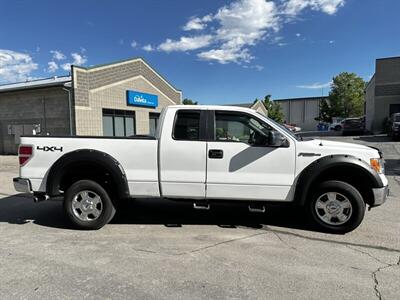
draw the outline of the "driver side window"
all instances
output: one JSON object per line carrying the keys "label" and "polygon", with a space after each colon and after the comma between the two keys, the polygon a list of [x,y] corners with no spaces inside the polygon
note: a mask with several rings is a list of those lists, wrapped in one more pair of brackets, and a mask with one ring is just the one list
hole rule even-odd
{"label": "driver side window", "polygon": [[267,145],[269,133],[273,129],[268,125],[260,122],[256,119],[246,114],[230,112],[215,111],[215,140],[218,141],[243,142],[253,146],[263,146]]}

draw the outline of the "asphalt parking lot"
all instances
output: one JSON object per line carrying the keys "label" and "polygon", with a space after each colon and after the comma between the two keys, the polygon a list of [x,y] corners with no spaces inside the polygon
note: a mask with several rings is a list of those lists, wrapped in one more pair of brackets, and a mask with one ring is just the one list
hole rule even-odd
{"label": "asphalt parking lot", "polygon": [[299,215],[299,211],[271,208],[264,214],[251,214],[241,207],[218,206],[208,211],[194,211],[188,204],[168,203],[151,200],[124,205],[124,210],[116,220],[99,231],[80,231],[72,230],[62,212],[60,201],[48,201],[35,204],[28,195],[16,194],[12,187],[12,178],[18,175],[16,156],[0,156],[0,299],[30,298],[89,298],[202,299],[206,298],[275,299],[400,299],[400,143],[391,141],[383,136],[367,137],[329,137],[329,139],[349,141],[374,146],[382,149],[387,162],[387,172],[392,192],[386,204],[368,212],[361,226],[351,233],[344,235],[331,235],[313,231]]}

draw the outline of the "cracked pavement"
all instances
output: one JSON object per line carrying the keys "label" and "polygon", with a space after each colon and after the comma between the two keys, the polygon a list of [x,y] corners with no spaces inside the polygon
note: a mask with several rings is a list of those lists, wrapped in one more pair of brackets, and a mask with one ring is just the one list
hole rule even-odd
{"label": "cracked pavement", "polygon": [[251,214],[243,207],[215,206],[209,211],[194,211],[189,204],[144,199],[134,203],[126,203],[122,212],[114,222],[98,231],[77,231],[71,229],[62,213],[60,201],[49,201],[35,204],[28,195],[13,192],[11,178],[17,175],[17,157],[0,156],[0,299],[87,298],[203,299],[207,298],[220,299],[232,298],[252,299],[399,299],[400,291],[400,144],[386,140],[350,137],[333,137],[337,139],[361,143],[381,148],[387,161],[387,172],[390,183],[391,193],[387,203],[366,213],[365,219],[359,228],[347,235],[333,235],[316,232],[305,223],[296,209],[286,210],[275,208],[267,209],[267,214]]}

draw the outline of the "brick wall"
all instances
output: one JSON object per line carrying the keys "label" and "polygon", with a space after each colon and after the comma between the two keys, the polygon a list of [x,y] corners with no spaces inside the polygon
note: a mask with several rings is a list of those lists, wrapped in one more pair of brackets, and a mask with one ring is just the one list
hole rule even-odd
{"label": "brick wall", "polygon": [[[181,103],[181,93],[173,88],[167,83],[144,62],[140,59],[118,63],[113,65],[101,66],[91,69],[73,68],[73,81],[75,105],[76,131],[76,135],[103,135],[102,120],[102,109],[104,108],[135,111],[136,134],[149,134],[149,112],[161,112],[163,107]],[[126,93],[127,90],[135,90],[147,93],[158,95],[159,103],[158,107],[154,109],[150,108],[127,106]]]}
{"label": "brick wall", "polygon": [[[159,92],[145,79],[141,77],[136,77],[136,78],[112,85],[104,88],[100,88],[89,92],[89,106],[85,107],[76,107],[76,119],[77,135],[103,135],[102,120],[102,109],[104,108],[135,111],[136,134],[149,134],[149,112],[161,112],[162,108],[175,104],[170,99]],[[147,93],[158,95],[158,99],[159,105],[156,109],[131,106],[127,106],[126,94],[126,90],[136,90]]]}
{"label": "brick wall", "polygon": [[365,93],[365,107],[366,125],[366,129],[373,132],[374,131],[373,124],[375,112],[375,75],[370,81],[367,86]]}
{"label": "brick wall", "polygon": [[63,91],[61,87],[48,88],[29,90],[12,91],[3,93],[0,93],[0,154],[14,154],[18,151],[14,136],[8,134],[8,125],[27,125],[40,124],[43,133],[48,132],[52,135],[69,135],[69,116],[68,93]]}
{"label": "brick wall", "polygon": [[[400,83],[398,84],[390,84],[380,85],[376,86],[375,91],[375,96],[387,96],[400,95]],[[399,68],[399,72],[400,74],[400,70]]]}
{"label": "brick wall", "polygon": [[368,129],[374,132],[380,132],[384,129],[383,126],[385,120],[390,114],[390,105],[395,104],[400,104],[400,57],[395,58],[376,59],[376,71],[374,77],[371,81],[366,90],[366,125]]}
{"label": "brick wall", "polygon": [[95,89],[118,82],[122,81],[141,75],[147,79],[152,84],[157,87],[160,91],[177,104],[180,104],[181,98],[181,94],[172,88],[141,60],[133,60],[129,62],[117,63],[115,66],[111,65],[87,70],[75,67],[75,76],[74,81],[76,85],[75,88],[75,96],[76,105],[85,106],[89,105],[88,95],[87,91]]}
{"label": "brick wall", "polygon": [[399,84],[400,82],[400,57],[396,58],[377,59],[376,62],[376,70],[375,74],[376,78],[376,85],[387,84],[395,84],[395,83]]}

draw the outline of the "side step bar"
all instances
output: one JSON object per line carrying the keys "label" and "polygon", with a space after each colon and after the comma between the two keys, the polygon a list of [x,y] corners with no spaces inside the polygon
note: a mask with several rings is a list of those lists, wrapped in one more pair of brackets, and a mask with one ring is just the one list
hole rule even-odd
{"label": "side step bar", "polygon": [[[265,213],[266,209],[267,208],[263,205],[258,205],[254,204],[252,205],[248,205],[248,208],[250,212],[255,213]],[[210,208],[210,204],[206,202],[194,202],[193,204],[193,208],[197,210],[209,210]]]}
{"label": "side step bar", "polygon": [[208,210],[210,209],[210,205],[207,203],[203,203],[199,202],[199,203],[194,202],[193,204],[193,208],[197,210]]}
{"label": "side step bar", "polygon": [[249,205],[248,208],[250,212],[255,213],[263,213],[267,210],[266,209],[264,205]]}

